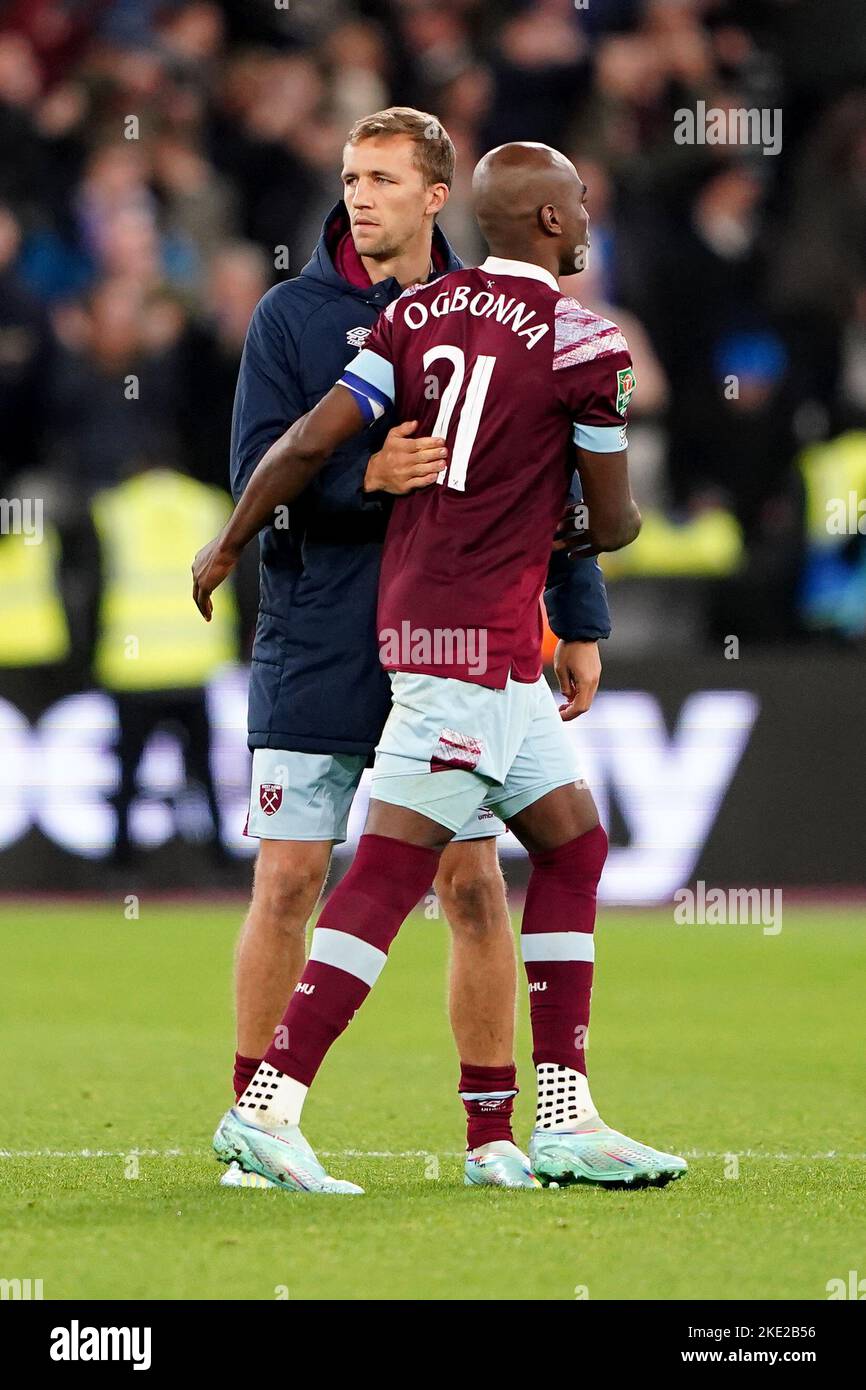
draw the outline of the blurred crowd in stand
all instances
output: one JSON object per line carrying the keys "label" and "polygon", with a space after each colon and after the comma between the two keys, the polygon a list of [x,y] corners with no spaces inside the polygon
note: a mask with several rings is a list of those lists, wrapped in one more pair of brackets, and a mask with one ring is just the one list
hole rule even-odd
{"label": "blurred crowd in stand", "polygon": [[[355,118],[395,102],[435,111],[457,144],[459,173],[441,224],[466,262],[484,256],[467,197],[473,164],[484,150],[511,138],[548,141],[571,155],[589,186],[591,269],[568,286],[583,302],[621,322],[633,348],[638,386],[632,405],[631,458],[645,528],[637,546],[606,561],[619,652],[718,642],[725,633],[760,642],[801,641],[820,633],[847,644],[866,633],[866,542],[849,507],[847,531],[826,525],[834,500],[866,497],[866,7],[861,0],[408,0],[114,0],[6,0],[0,23],[0,497],[43,497],[57,565],[39,583],[56,582],[68,638],[29,655],[0,629],[0,664],[93,669],[100,587],[110,543],[95,520],[94,501],[130,479],[160,475],[171,490],[178,474],[208,489],[226,489],[229,429],[236,372],[251,311],[269,285],[299,271],[312,251],[323,217],[338,197],[343,137]],[[773,146],[677,142],[678,111],[755,109],[776,122]],[[255,562],[240,584],[241,618],[233,650],[244,654],[255,609]],[[0,536],[0,588],[18,564]]]}

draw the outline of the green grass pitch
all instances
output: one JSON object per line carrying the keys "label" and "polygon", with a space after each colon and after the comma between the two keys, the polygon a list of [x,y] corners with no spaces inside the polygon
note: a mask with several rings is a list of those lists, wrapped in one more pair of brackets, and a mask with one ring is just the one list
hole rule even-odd
{"label": "green grass pitch", "polygon": [[[825,1299],[827,1280],[866,1273],[866,1181],[862,1039],[866,913],[839,908],[786,910],[780,935],[764,936],[759,926],[675,926],[670,912],[601,912],[589,1062],[594,1095],[608,1121],[631,1135],[689,1156],[689,1175],[665,1190],[497,1192],[462,1187],[463,1122],[444,1004],[448,926],[416,916],[404,927],[376,991],[326,1063],[305,1113],[305,1131],[336,1174],[361,1181],[368,1195],[348,1200],[219,1188],[209,1137],[228,1100],[228,1072],[233,1051],[230,972],[241,905],[149,905],[145,896],[136,921],[118,905],[6,905],[0,908],[0,1044],[6,1088],[0,1151],[0,1277],[42,1279],[45,1299],[627,1299]],[[531,1122],[533,1092],[526,1004],[520,999],[516,1136],[525,1142]]]}

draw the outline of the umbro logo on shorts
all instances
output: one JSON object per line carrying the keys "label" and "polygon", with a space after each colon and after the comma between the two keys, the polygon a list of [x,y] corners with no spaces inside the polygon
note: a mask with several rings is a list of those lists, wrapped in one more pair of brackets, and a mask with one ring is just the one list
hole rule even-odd
{"label": "umbro logo on shorts", "polygon": [[431,759],[430,767],[432,772],[452,769],[475,770],[480,760],[482,749],[481,741],[475,737],[444,728],[440,733],[436,749]]}
{"label": "umbro logo on shorts", "polygon": [[274,815],[280,807],[282,801],[283,789],[281,785],[270,783],[261,783],[260,788],[260,805],[265,815]]}

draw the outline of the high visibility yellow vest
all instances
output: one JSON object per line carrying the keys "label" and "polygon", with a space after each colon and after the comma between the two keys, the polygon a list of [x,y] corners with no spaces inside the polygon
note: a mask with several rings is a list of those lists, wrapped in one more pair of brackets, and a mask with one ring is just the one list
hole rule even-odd
{"label": "high visibility yellow vest", "polygon": [[45,526],[40,544],[26,544],[23,535],[0,536],[0,665],[7,667],[26,667],[63,661],[70,653],[69,631],[57,581],[60,552],[59,536],[53,527]]}
{"label": "high visibility yellow vest", "polygon": [[650,508],[642,513],[642,528],[637,540],[623,550],[599,556],[605,578],[636,577],[723,577],[735,572],[742,561],[744,550],[741,528],[733,515],[722,509],[708,510],[683,523],[672,522],[662,513]]}
{"label": "high visibility yellow vest", "polygon": [[807,535],[810,544],[821,549],[833,549],[845,544],[850,535],[866,533],[866,510],[863,505],[866,494],[866,431],[852,429],[831,440],[810,445],[800,454],[799,465],[805,488],[805,511]]}
{"label": "high visibility yellow vest", "polygon": [[103,583],[95,661],[95,676],[106,689],[117,691],[143,691],[194,688],[204,685],[221,664],[236,658],[236,608],[230,585],[215,593],[212,622],[206,623],[193,604],[190,566],[196,552],[221,529],[231,509],[228,497],[219,490],[169,470],[154,469],[95,496],[92,516],[101,544]]}

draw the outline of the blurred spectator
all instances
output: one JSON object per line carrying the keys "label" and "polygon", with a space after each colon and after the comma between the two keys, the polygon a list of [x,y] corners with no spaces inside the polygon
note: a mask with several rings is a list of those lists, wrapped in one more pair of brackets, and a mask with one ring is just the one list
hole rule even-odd
{"label": "blurred spectator", "polygon": [[255,307],[269,285],[269,263],[260,249],[251,243],[237,242],[226,244],[211,260],[205,281],[201,316],[189,328],[184,347],[184,438],[190,469],[199,480],[225,487],[228,467],[228,448],[237,375],[248,325]]}
{"label": "blurred spectator", "polygon": [[[740,489],[760,489],[769,469],[791,463],[790,446],[773,446],[766,455],[756,437],[754,450],[749,444],[749,429],[738,430],[744,400],[736,380],[726,383],[727,375],[736,376],[741,360],[725,361],[730,340],[744,341],[744,335],[771,333],[772,320],[759,295],[763,265],[760,235],[762,180],[748,168],[734,164],[718,169],[709,168],[693,198],[687,223],[677,226],[672,221],[647,272],[643,296],[644,318],[657,344],[671,384],[669,476],[673,503],[680,506],[711,484],[728,490],[735,508],[751,506]],[[786,420],[777,413],[774,421],[783,432]],[[784,371],[784,360],[774,369],[777,380]],[[749,458],[742,460],[737,448],[749,448]],[[719,430],[726,436],[720,446]]]}
{"label": "blurred spectator", "polygon": [[203,260],[214,254],[236,229],[237,200],[229,183],[218,176],[207,160],[189,139],[167,133],[157,140],[153,150],[153,173],[155,185],[163,205],[165,225],[189,246],[195,247],[198,257]]}
{"label": "blurred spectator", "polygon": [[119,480],[133,458],[171,449],[181,421],[181,385],[178,368],[178,346],[184,315],[172,316],[172,305],[148,295],[132,280],[102,281],[81,310],[72,309],[58,319],[61,344],[48,416],[51,464],[84,493]]}
{"label": "blurred spectator", "polygon": [[323,47],[323,55],[328,66],[333,90],[332,117],[344,131],[365,115],[387,106],[389,93],[386,79],[388,59],[384,33],[371,23],[347,22],[337,27],[326,40]]}
{"label": "blurred spectator", "polygon": [[[826,399],[835,395],[840,367],[841,335],[854,316],[866,279],[866,91],[849,95],[831,107],[810,133],[795,170],[791,208],[774,257],[770,286],[774,302],[798,330],[798,349],[815,361],[815,378]],[[835,375],[828,381],[821,368],[829,363]]]}
{"label": "blurred spectator", "polygon": [[487,148],[509,141],[532,138],[560,147],[568,143],[570,129],[590,91],[590,52],[575,8],[554,0],[544,0],[537,5],[528,6],[505,22],[494,51],[493,64],[494,81],[491,108],[483,131]]}
{"label": "blurred spectator", "polygon": [[20,246],[20,228],[11,211],[0,204],[0,495],[6,495],[6,483],[22,470],[32,468],[39,462],[44,416],[39,404],[49,371],[51,351],[48,318],[43,305],[25,286],[15,266]]}
{"label": "blurred spectator", "polygon": [[237,657],[236,618],[231,588],[221,599],[209,624],[202,623],[189,598],[189,559],[224,523],[231,509],[227,495],[166,468],[150,466],[145,460],[142,469],[120,485],[97,494],[92,507],[99,548],[101,575],[93,669],[100,685],[114,696],[117,707],[120,780],[114,800],[117,812],[116,861],[123,864],[131,858],[130,810],[136,794],[136,774],[149,738],[156,729],[168,725],[184,735],[184,759],[188,781],[196,783],[205,796],[209,820],[207,839],[217,859],[222,857],[219,815],[210,762],[210,734],[205,687],[218,668]]}

